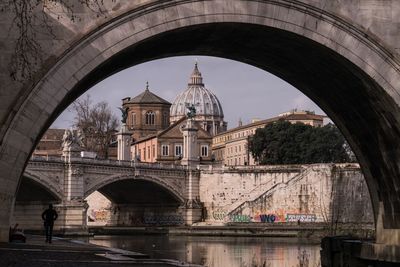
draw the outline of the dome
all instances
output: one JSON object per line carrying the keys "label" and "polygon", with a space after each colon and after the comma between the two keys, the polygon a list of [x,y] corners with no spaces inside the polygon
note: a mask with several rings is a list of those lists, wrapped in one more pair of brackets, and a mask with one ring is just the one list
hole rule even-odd
{"label": "dome", "polygon": [[[177,96],[171,106],[170,111],[170,116],[171,122],[175,122],[186,115],[188,111],[187,105],[194,105],[196,112],[195,121],[204,121],[204,129],[213,134],[220,132],[226,129],[226,124],[223,120],[224,116],[222,107],[217,97],[209,90],[204,86],[203,79],[196,63],[188,84],[188,88]],[[211,126],[208,122],[211,122]]]}

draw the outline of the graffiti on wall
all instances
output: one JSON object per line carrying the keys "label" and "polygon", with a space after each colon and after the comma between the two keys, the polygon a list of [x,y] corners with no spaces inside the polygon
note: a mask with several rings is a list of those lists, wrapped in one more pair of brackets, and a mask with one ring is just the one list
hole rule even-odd
{"label": "graffiti on wall", "polygon": [[145,215],[143,219],[144,223],[148,225],[180,225],[184,224],[184,218],[180,215],[167,215],[164,214],[160,215]]}
{"label": "graffiti on wall", "polygon": [[294,210],[287,211],[282,209],[271,211],[257,211],[252,214],[231,214],[227,215],[225,211],[221,209],[217,209],[212,212],[212,218],[214,221],[242,223],[247,222],[270,223],[279,222],[314,222],[317,220],[317,216],[314,214],[307,214],[299,213],[298,211]]}
{"label": "graffiti on wall", "polygon": [[286,217],[286,221],[289,222],[315,222],[317,218],[315,214],[287,214]]}
{"label": "graffiti on wall", "polygon": [[108,210],[91,210],[89,217],[89,221],[106,222],[110,216],[110,211]]}
{"label": "graffiti on wall", "polygon": [[230,215],[229,217],[229,221],[232,222],[250,222],[252,221],[252,217],[248,216],[250,215],[234,214],[236,215]]}
{"label": "graffiti on wall", "polygon": [[218,221],[225,221],[226,216],[226,212],[222,210],[218,209],[219,210],[216,210],[212,212],[212,216],[213,220]]}

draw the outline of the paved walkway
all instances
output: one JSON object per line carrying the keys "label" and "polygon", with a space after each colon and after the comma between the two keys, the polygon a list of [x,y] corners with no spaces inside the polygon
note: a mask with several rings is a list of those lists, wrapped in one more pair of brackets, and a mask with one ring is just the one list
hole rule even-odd
{"label": "paved walkway", "polygon": [[196,267],[199,265],[193,265],[171,260],[165,260],[149,259],[147,255],[123,250],[98,246],[79,241],[61,238],[54,238],[52,244],[48,244],[44,242],[45,238],[41,236],[27,235],[27,243],[0,243],[0,267],[40,267],[44,266],[49,267],[98,267],[121,266],[125,267],[136,266],[149,266],[153,267],[175,266]]}

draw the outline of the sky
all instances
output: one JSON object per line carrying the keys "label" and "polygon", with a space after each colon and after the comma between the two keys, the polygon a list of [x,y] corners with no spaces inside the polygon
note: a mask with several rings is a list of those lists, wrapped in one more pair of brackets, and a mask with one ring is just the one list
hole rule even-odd
{"label": "sky", "polygon": [[[325,114],[316,104],[294,87],[277,77],[265,71],[247,64],[221,58],[201,56],[180,56],[151,61],[128,68],[105,79],[94,86],[81,96],[81,98],[89,94],[94,104],[105,100],[120,119],[120,112],[117,107],[122,106],[122,99],[126,97],[134,97],[144,91],[148,80],[150,91],[172,103],[177,95],[185,90],[196,61],[203,78],[203,82],[206,88],[212,91],[218,98],[224,111],[225,119],[228,123],[228,129],[238,126],[239,118],[245,124],[250,123],[252,119],[266,119],[287,111],[294,109],[314,111],[318,114]],[[53,124],[50,128],[70,128],[73,122],[74,115],[70,109],[66,109]]]}

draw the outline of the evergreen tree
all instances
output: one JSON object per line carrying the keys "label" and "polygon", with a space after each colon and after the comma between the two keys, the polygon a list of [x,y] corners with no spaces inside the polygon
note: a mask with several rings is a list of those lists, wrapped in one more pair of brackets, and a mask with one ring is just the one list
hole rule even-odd
{"label": "evergreen tree", "polygon": [[322,127],[315,127],[300,123],[292,124],[286,121],[281,120],[267,125],[263,128],[257,129],[255,135],[250,139],[249,146],[250,151],[255,159],[261,164],[299,164],[322,163],[331,163],[350,162],[349,154],[346,151],[345,139],[337,128],[332,123]]}

